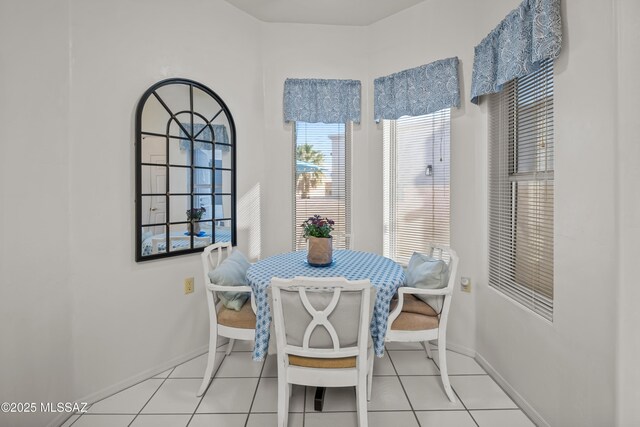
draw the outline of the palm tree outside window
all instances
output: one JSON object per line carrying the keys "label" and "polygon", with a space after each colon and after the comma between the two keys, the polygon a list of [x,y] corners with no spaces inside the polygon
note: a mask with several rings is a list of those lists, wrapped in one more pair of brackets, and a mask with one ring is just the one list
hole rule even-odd
{"label": "palm tree outside window", "polygon": [[324,154],[320,151],[314,149],[313,144],[305,143],[296,147],[296,173],[297,189],[302,199],[308,199],[310,191],[322,183],[323,173]]}

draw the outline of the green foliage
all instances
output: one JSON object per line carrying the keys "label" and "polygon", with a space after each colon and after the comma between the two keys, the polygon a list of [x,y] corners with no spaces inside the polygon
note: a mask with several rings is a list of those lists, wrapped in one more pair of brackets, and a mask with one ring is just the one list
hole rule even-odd
{"label": "green foliage", "polygon": [[301,194],[301,198],[305,199],[309,198],[310,190],[317,187],[321,182],[324,174],[320,168],[324,161],[324,156],[322,152],[315,150],[311,144],[306,143],[296,147],[296,160],[306,162],[318,166],[318,170],[310,172],[297,173],[297,189]]}
{"label": "green foliage", "polygon": [[194,208],[186,211],[187,219],[190,220],[200,220],[205,212],[206,212],[206,210],[203,206],[199,208]]}

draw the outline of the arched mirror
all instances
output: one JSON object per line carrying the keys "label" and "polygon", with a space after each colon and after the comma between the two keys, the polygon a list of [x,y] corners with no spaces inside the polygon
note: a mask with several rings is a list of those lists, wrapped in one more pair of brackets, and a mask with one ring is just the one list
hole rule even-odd
{"label": "arched mirror", "polygon": [[215,242],[231,242],[236,245],[236,194],[235,190],[236,140],[234,121],[229,110],[220,97],[207,87],[197,82],[184,79],[168,79],[155,84],[146,91],[139,102],[136,113],[136,262],[202,251],[205,246]]}

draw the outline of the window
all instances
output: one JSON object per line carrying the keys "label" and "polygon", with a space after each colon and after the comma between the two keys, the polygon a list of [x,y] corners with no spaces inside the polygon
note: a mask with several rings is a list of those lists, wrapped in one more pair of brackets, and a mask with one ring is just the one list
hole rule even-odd
{"label": "window", "polygon": [[[332,124],[296,122],[294,137],[294,216],[295,221],[293,235],[295,250],[306,248],[306,242],[302,235],[303,229],[299,226],[309,217],[317,214],[335,220],[335,232],[350,234],[350,152],[351,124]],[[347,239],[335,239],[333,247],[341,249],[348,247],[350,243]]]}
{"label": "window", "polygon": [[398,262],[407,263],[414,251],[420,252],[425,250],[428,242],[449,245],[450,233],[450,109],[444,109],[432,114],[414,117],[403,117],[397,120],[383,120],[384,167],[384,236],[383,247],[384,255]]}
{"label": "window", "polygon": [[552,321],[553,307],[553,268],[554,246],[553,242],[554,180],[553,95],[553,62],[549,60],[543,62],[539,70],[527,76],[506,83],[501,93],[489,95],[489,285],[502,292],[547,319]]}

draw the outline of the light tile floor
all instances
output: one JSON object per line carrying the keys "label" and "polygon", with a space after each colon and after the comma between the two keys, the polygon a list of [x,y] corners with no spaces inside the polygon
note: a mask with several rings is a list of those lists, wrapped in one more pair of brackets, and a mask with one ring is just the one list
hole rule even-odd
{"label": "light tile floor", "polygon": [[[96,403],[85,414],[72,416],[62,427],[187,427],[244,427],[275,426],[277,418],[277,369],[274,356],[269,356],[263,364],[251,361],[251,343],[238,342],[229,357],[224,354],[225,344],[218,349],[214,378],[204,396],[200,398],[196,396],[206,364],[206,354],[195,358]],[[439,375],[437,352],[430,361],[418,344],[388,344],[384,358],[375,358],[372,398],[368,405],[368,420],[371,427],[395,426],[406,427],[530,427],[535,425],[472,358],[452,352],[447,353],[451,383],[457,397],[457,403],[449,402],[443,391]],[[355,392],[353,388],[329,388],[326,392],[323,412],[316,412],[313,408],[314,387],[294,386],[290,406],[289,427],[357,427]]]}

